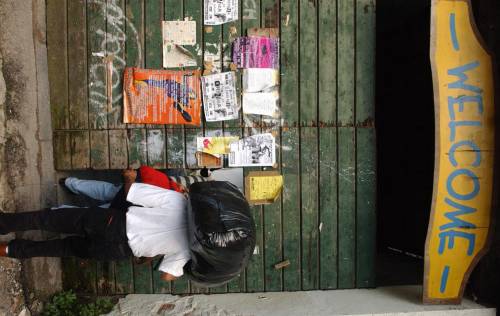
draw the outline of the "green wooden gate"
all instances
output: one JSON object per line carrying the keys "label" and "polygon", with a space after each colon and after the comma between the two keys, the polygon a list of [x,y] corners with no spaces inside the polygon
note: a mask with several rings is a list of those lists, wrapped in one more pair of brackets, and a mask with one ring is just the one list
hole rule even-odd
{"label": "green wooden gate", "polygon": [[[127,261],[106,263],[83,260],[64,260],[64,285],[83,293],[119,294],[128,293],[203,293],[277,291],[373,287],[375,278],[375,192],[376,188],[374,110],[375,0],[240,0],[240,20],[221,26],[203,27],[203,0],[47,0],[47,31],[49,71],[56,169],[61,170],[92,169],[118,169],[146,164],[159,168],[195,167],[196,136],[218,134],[239,136],[270,131],[275,133],[279,147],[278,163],[286,182],[281,198],[275,204],[252,208],[258,232],[257,248],[249,266],[239,278],[220,288],[209,290],[197,287],[185,280],[164,283],[150,265],[138,266]],[[281,36],[281,123],[273,124],[257,116],[226,123],[206,123],[201,128],[155,125],[126,125],[122,123],[121,74],[124,67],[133,65],[150,68],[162,68],[161,20],[195,19],[198,29],[198,45],[191,51],[198,57],[198,66],[215,71],[230,69],[230,42],[251,27],[279,27]],[[290,259],[289,267],[276,271],[274,264]],[[110,61],[114,68],[113,76],[106,75]]]}

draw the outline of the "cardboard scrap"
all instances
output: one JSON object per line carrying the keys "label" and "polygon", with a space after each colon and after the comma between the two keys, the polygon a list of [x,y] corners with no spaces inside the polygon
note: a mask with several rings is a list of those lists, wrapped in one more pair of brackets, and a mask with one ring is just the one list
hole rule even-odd
{"label": "cardboard scrap", "polygon": [[197,137],[197,150],[202,152],[214,155],[229,154],[230,152],[230,143],[239,141],[239,137]]}
{"label": "cardboard scrap", "polygon": [[195,156],[197,161],[197,165],[200,167],[215,168],[222,168],[223,166],[223,158],[221,157],[217,157],[217,156],[206,153],[200,152],[202,151],[196,151]]}
{"label": "cardboard scrap", "polygon": [[192,46],[196,44],[196,21],[163,21],[162,25],[163,43],[163,68],[170,68],[194,66],[197,66],[196,57],[190,51],[183,47],[183,45]]}
{"label": "cardboard scrap", "polygon": [[199,126],[201,123],[201,104],[200,71],[177,71],[144,69],[127,67],[124,72],[123,92],[124,98],[124,123],[153,124],[178,124]]}
{"label": "cardboard scrap", "polygon": [[291,264],[290,260],[286,260],[284,261],[283,261],[274,265],[274,268],[277,270],[282,269],[290,265]]}
{"label": "cardboard scrap", "polygon": [[283,185],[283,176],[279,172],[275,171],[259,171],[255,172],[250,172],[245,179],[245,195],[250,205],[255,205],[270,204],[277,200],[281,192]]}
{"label": "cardboard scrap", "polygon": [[229,22],[238,20],[239,10],[239,5],[238,0],[204,0],[204,25],[218,25],[223,24]]}
{"label": "cardboard scrap", "polygon": [[263,37],[278,38],[279,36],[279,29],[277,28],[250,28],[248,29],[247,30],[247,36],[254,36]]}

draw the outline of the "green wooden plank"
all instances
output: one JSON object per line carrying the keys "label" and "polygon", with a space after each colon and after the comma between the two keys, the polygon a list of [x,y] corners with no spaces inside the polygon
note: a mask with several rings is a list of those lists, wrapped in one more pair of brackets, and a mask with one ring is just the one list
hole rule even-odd
{"label": "green wooden plank", "polygon": [[319,126],[332,126],[336,121],[336,112],[337,108],[336,99],[336,83],[337,79],[336,66],[337,41],[336,23],[336,1],[329,0],[325,1],[318,1],[318,66],[318,104]]}
{"label": "green wooden plank", "polygon": [[184,0],[184,17],[189,20],[196,21],[196,45],[190,45],[184,46],[192,55],[196,57],[197,65],[196,67],[187,67],[187,69],[201,69],[203,65],[203,29],[203,2],[198,0]]}
{"label": "green wooden plank", "polygon": [[174,0],[165,0],[164,3],[164,14],[165,20],[170,20],[168,21],[177,20],[183,20],[184,5],[184,1]]}
{"label": "green wooden plank", "polygon": [[[140,0],[132,0],[130,1],[126,1],[125,7],[126,17],[126,31],[125,52],[126,66],[131,67],[137,67],[144,68],[145,66],[144,59],[144,40],[145,36],[144,31],[144,1]],[[127,128],[136,128],[143,127],[145,124],[127,124]]]}
{"label": "green wooden plank", "polygon": [[144,2],[145,8],[145,60],[146,68],[157,69],[162,69],[162,31],[163,9],[162,0],[149,0]]}
{"label": "green wooden plank", "polygon": [[72,289],[77,293],[82,294],[96,294],[97,292],[96,277],[97,279],[96,268],[96,261],[88,259],[75,259],[77,268],[76,272],[77,279],[76,277],[77,282],[74,284]]}
{"label": "green wooden plank", "polygon": [[62,269],[61,273],[62,283],[63,290],[69,290],[74,289],[75,283],[76,285],[78,281],[77,274],[78,268],[77,259],[73,257],[70,257],[66,258],[61,258],[61,265]]}
{"label": "green wooden plank", "polygon": [[316,1],[300,0],[300,23],[299,34],[300,42],[299,49],[300,63],[299,67],[300,89],[300,121],[303,126],[316,126],[317,120],[317,58],[317,14]]}
{"label": "green wooden plank", "polygon": [[85,0],[78,0],[74,1],[68,1],[67,6],[67,13],[69,17],[67,26],[68,40],[68,85],[69,107],[69,125],[71,129],[88,129],[88,110],[87,87],[87,60],[86,56],[87,52],[86,33],[86,7]]}
{"label": "green wooden plank", "polygon": [[[265,282],[264,277],[265,273],[264,264],[264,257],[265,253],[264,244],[263,210],[262,206],[251,206],[250,209],[255,223],[256,231],[256,243],[255,250],[246,269],[246,288],[247,292],[260,292],[265,290]],[[244,136],[249,136],[260,133],[260,131],[252,128],[244,128]],[[244,167],[244,176],[247,177],[248,173],[252,171],[259,171],[262,169],[255,167]]]}
{"label": "green wooden plank", "polygon": [[286,126],[296,126],[299,119],[298,76],[298,8],[296,0],[282,0],[281,3],[281,80],[281,95],[280,93],[283,124]]}
{"label": "green wooden plank", "polygon": [[374,127],[374,117],[375,107],[374,103],[375,97],[375,5],[375,0],[357,0],[356,23],[356,124],[368,127]]}
{"label": "green wooden plank", "polygon": [[179,168],[183,168],[185,165],[184,137],[183,128],[176,127],[176,128],[172,127],[167,129],[167,168],[172,169]]}
{"label": "green wooden plank", "polygon": [[71,151],[72,169],[86,169],[90,167],[90,150],[89,131],[79,131],[77,132],[71,132]]}
{"label": "green wooden plank", "polygon": [[333,289],[337,288],[337,223],[337,158],[337,133],[335,127],[320,127],[319,132],[319,183],[320,231],[320,289]]}
{"label": "green wooden plank", "polygon": [[[241,21],[242,11],[243,10],[239,9],[239,20],[223,24],[222,31],[222,46],[223,60],[222,69],[224,72],[231,71],[235,71],[236,77],[236,86],[237,100],[241,108],[241,71],[237,70],[232,64],[232,44],[237,37],[241,36]],[[224,128],[236,127],[240,127],[242,123],[242,118],[241,111],[240,109],[239,118],[234,120],[227,121],[223,122]],[[240,0],[240,9],[242,4]]]}
{"label": "green wooden plank", "polygon": [[105,46],[106,39],[106,6],[105,2],[89,2],[87,4],[87,37],[88,45],[87,49],[88,67],[88,78],[89,84],[88,88],[89,108],[89,121],[91,129],[103,129],[107,128],[107,103],[106,80],[106,63],[103,57],[107,54]]}
{"label": "green wooden plank", "polygon": [[129,129],[128,132],[128,164],[130,168],[138,168],[142,165],[147,164],[147,150],[146,129]]}
{"label": "green wooden plank", "polygon": [[375,86],[375,0],[358,0],[356,6],[356,123],[366,128],[357,128],[357,160],[356,215],[356,287],[362,288],[375,286],[376,224],[376,207],[375,203],[376,195],[376,168],[375,157],[376,153],[375,144],[374,116]]}
{"label": "green wooden plank", "polygon": [[68,74],[67,29],[67,21],[66,0],[47,0],[47,39],[48,61],[48,73],[50,88],[50,98],[52,117],[52,125],[54,129],[67,129],[69,125],[68,90]]}
{"label": "green wooden plank", "polygon": [[[239,276],[230,281],[227,285],[227,291],[232,293],[239,292],[245,292],[246,287],[245,282],[246,281],[245,270],[243,270]],[[224,136],[228,137],[231,136],[236,136],[241,137],[243,133],[242,134],[242,129],[238,127],[227,127],[224,131]]]}
{"label": "green wooden plank", "polygon": [[133,264],[133,269],[134,289],[134,293],[139,294],[149,294],[153,293],[152,270],[151,262],[147,263],[141,264]]}
{"label": "green wooden plank", "polygon": [[351,126],[354,122],[355,75],[355,50],[355,31],[354,27],[355,15],[354,9],[355,5],[355,1],[338,1],[338,21],[337,25],[338,29],[337,33],[338,43],[338,92],[338,100],[337,109],[338,107],[337,124],[340,126]]}
{"label": "green wooden plank", "polygon": [[[162,294],[171,293],[171,282],[167,282],[161,279],[161,271],[157,270],[153,272],[153,293],[158,294]],[[153,262],[153,266],[155,266],[163,259],[158,259]]]}
{"label": "green wooden plank", "polygon": [[376,233],[376,162],[375,156],[376,152],[375,144],[375,130],[372,128],[357,128],[357,184],[356,199],[357,199],[356,220],[357,227],[356,234],[356,285],[358,288],[375,287],[375,282]]}
{"label": "green wooden plank", "polygon": [[58,131],[60,132],[55,131],[54,134],[54,152],[55,168],[58,170],[71,170],[71,151],[67,149],[71,147],[71,137],[70,132],[66,132]]}
{"label": "green wooden plank", "polygon": [[209,288],[205,287],[198,286],[196,283],[190,281],[190,293],[195,294],[209,294],[210,290]]}
{"label": "green wooden plank", "polygon": [[[207,75],[219,73],[222,71],[222,27],[223,26],[218,25],[214,26],[205,26],[203,36],[203,50],[204,70],[203,74]],[[205,122],[205,126],[208,128],[222,128],[222,122]]]}
{"label": "green wooden plank", "polygon": [[127,168],[128,164],[127,136],[127,130],[123,129],[119,129],[117,130],[109,130],[109,144],[110,166],[111,169],[123,169]]}
{"label": "green wooden plank", "polygon": [[203,137],[203,130],[198,128],[185,128],[185,152],[186,156],[185,159],[186,163],[186,167],[192,169],[198,169],[195,153],[196,155],[197,141],[197,137]]}
{"label": "green wooden plank", "polygon": [[338,146],[339,150],[338,157],[338,251],[338,288],[355,288],[355,255],[356,247],[355,243],[356,223],[355,196],[356,198],[355,153],[355,132],[354,128],[346,127],[338,127]]}
{"label": "green wooden plank", "polygon": [[280,0],[261,0],[261,4],[262,8],[261,13],[261,26],[268,28],[279,28],[280,24]]}
{"label": "green wooden plank", "polygon": [[283,201],[283,260],[290,260],[290,265],[283,270],[284,278],[283,282],[285,291],[296,291],[301,289],[301,235],[300,228],[301,222],[300,211],[300,201],[299,154],[299,132],[297,128],[283,128],[282,135],[282,173],[284,177],[284,184],[282,197]]}
{"label": "green wooden plank", "polygon": [[109,81],[112,85],[111,93],[108,100],[108,128],[125,128],[123,121],[123,82],[122,77],[125,64],[125,47],[127,27],[127,22],[124,11],[125,5],[125,0],[106,0],[106,13],[107,17],[106,28],[107,38],[106,43],[106,47],[108,54],[112,54],[113,58],[111,59],[112,71],[111,80]]}
{"label": "green wooden plank", "polygon": [[110,295],[114,294],[115,290],[115,276],[114,274],[115,266],[114,262],[110,261],[100,261],[96,263],[97,267],[97,294],[102,295]]}
{"label": "green wooden plank", "polygon": [[[282,246],[282,225],[281,220],[282,216],[281,201],[281,196],[274,203],[263,206],[264,222],[264,250],[265,272],[265,291],[282,291],[282,269],[274,269],[274,265],[283,261]],[[277,169],[268,169],[281,171],[281,149],[280,142],[281,142],[279,130],[278,128],[269,128],[263,131],[266,133],[271,133],[275,136],[276,144],[276,153]]]}
{"label": "green wooden plank", "polygon": [[125,260],[116,261],[115,266],[115,294],[126,294],[133,293],[134,289],[133,275],[132,264],[131,259]]}
{"label": "green wooden plank", "polygon": [[94,130],[90,132],[90,149],[91,169],[109,169],[109,154],[108,131],[106,130]]}
{"label": "green wooden plank", "polygon": [[158,169],[162,169],[166,167],[166,154],[165,129],[149,129],[147,132],[147,145],[148,165]]}
{"label": "green wooden plank", "polygon": [[144,46],[144,24],[143,1],[139,0],[135,0],[131,1],[126,1],[126,17],[127,21],[126,26],[126,40],[125,47],[126,65],[133,67],[144,67],[144,54],[143,50]]}
{"label": "green wooden plank", "polygon": [[180,278],[175,281],[171,282],[172,284],[171,292],[173,295],[177,295],[190,293],[190,283],[187,277],[183,277],[181,278]]}
{"label": "green wooden plank", "polygon": [[302,229],[302,290],[308,290],[317,289],[319,281],[319,246],[318,237],[319,225],[318,202],[319,198],[318,193],[318,160],[318,133],[316,127],[305,127],[300,130],[301,138],[301,146],[300,159],[301,171]]}

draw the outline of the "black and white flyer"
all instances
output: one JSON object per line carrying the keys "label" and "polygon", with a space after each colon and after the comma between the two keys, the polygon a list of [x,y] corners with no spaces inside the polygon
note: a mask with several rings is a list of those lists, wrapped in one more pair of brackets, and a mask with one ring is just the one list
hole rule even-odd
{"label": "black and white flyer", "polygon": [[238,0],[204,0],[204,25],[220,25],[229,22],[238,20],[239,11],[238,9],[239,7]]}
{"label": "black and white flyer", "polygon": [[276,162],[275,145],[275,137],[270,133],[254,135],[242,139],[237,142],[233,142],[230,146],[229,163],[229,167],[240,167],[263,166],[274,166]]}
{"label": "black and white flyer", "polygon": [[236,89],[235,85],[236,79],[234,72],[226,72],[204,76],[202,78],[203,104],[206,121],[210,122],[217,121],[223,121],[237,119],[239,118],[239,109],[236,94]]}

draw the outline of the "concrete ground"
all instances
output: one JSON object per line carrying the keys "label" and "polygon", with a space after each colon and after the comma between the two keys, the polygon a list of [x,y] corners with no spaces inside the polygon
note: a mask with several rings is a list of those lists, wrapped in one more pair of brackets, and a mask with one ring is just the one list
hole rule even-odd
{"label": "concrete ground", "polygon": [[119,301],[109,316],[171,315],[210,316],[227,316],[231,315],[246,316],[282,316],[315,316],[356,315],[362,316],[373,315],[448,316],[496,316],[495,308],[487,308],[465,299],[461,305],[442,305],[438,306],[422,305],[421,300],[422,290],[420,286],[400,286],[398,287],[384,287],[376,289],[364,290],[315,291],[303,292],[271,293],[199,295],[191,296],[153,295],[129,295]]}

